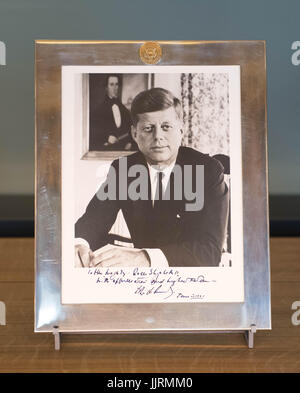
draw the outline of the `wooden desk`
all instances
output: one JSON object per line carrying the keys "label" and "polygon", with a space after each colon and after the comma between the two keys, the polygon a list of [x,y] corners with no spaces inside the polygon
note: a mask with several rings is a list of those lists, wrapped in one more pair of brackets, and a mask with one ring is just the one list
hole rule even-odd
{"label": "wooden desk", "polygon": [[34,314],[33,305],[34,290],[33,239],[1,238],[0,243],[0,300],[6,302],[7,312],[7,326],[0,326],[0,372],[155,372],[183,373],[214,372],[300,372],[300,326],[293,326],[291,322],[292,311],[291,306],[294,301],[300,301],[300,238],[271,238],[272,304],[272,331],[259,331],[255,336],[255,349],[248,350],[241,334],[221,334],[138,335],[64,335],[61,352],[54,351],[52,334],[33,333]]}

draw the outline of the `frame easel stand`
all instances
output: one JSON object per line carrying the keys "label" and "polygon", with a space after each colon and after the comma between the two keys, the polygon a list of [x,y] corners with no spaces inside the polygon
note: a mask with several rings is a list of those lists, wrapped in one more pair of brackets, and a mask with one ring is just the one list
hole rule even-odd
{"label": "frame easel stand", "polygon": [[[254,335],[257,331],[256,326],[255,324],[251,324],[249,329],[248,330],[238,331],[220,331],[217,333],[243,333],[249,349],[253,349],[254,347]],[[54,349],[58,351],[60,350],[61,346],[61,339],[63,332],[59,331],[59,326],[53,326],[54,344]],[[198,333],[216,333],[216,331],[201,331]],[[105,334],[110,333],[108,334],[112,334],[115,332],[105,332]],[[103,334],[103,332],[99,332],[99,334]],[[161,332],[156,332],[159,333]]]}

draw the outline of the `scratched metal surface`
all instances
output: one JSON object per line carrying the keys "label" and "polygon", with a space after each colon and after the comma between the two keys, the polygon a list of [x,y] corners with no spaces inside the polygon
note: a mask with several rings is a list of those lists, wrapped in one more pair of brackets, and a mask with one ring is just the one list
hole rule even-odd
{"label": "scratched metal surface", "polygon": [[102,332],[117,331],[141,332],[221,330],[247,330],[254,322],[258,329],[271,329],[269,244],[268,231],[266,89],[265,43],[261,41],[201,42],[160,42],[163,52],[162,60],[158,65],[241,65],[242,143],[243,175],[243,195],[245,302],[238,304],[168,304],[62,305],[60,301],[61,285],[61,65],[142,65],[139,55],[139,48],[142,42],[82,42],[36,41],[36,149],[35,264],[35,332],[51,332],[54,325],[58,325],[61,331],[70,332]]}

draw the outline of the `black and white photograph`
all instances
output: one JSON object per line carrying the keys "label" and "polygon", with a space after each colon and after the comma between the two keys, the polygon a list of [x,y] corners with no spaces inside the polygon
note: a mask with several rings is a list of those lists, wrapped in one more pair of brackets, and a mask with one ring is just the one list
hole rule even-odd
{"label": "black and white photograph", "polygon": [[[63,267],[63,299],[67,302],[109,302],[179,302],[240,301],[243,297],[242,198],[241,161],[240,96],[239,66],[143,67],[67,67],[63,68],[62,135],[62,165],[63,185],[62,192]],[[89,289],[80,293],[70,284],[72,275]],[[200,294],[194,290],[201,282],[203,290]],[[72,93],[76,99],[72,102],[68,98]],[[228,276],[233,284],[228,288]]]}

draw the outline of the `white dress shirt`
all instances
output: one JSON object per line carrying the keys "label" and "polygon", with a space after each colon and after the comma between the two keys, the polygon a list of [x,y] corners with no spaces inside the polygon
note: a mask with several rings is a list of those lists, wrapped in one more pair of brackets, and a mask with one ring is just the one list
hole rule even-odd
{"label": "white dress shirt", "polygon": [[[163,191],[164,193],[166,189],[170,178],[170,176],[175,164],[175,161],[168,166],[162,169],[157,166],[152,166],[148,164],[150,178],[151,188],[151,194],[152,204],[154,207],[158,178],[158,171],[163,173],[162,183]],[[169,267],[168,262],[166,257],[162,250],[157,248],[147,248],[143,249],[148,253],[150,259],[151,267]]]}

